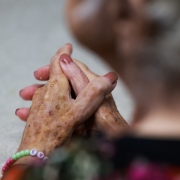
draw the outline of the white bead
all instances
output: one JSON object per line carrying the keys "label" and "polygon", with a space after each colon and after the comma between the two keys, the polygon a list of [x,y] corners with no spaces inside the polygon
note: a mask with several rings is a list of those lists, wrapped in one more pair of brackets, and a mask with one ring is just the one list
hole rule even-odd
{"label": "white bead", "polygon": [[31,157],[32,156],[36,156],[37,152],[37,150],[36,149],[32,149],[30,152]]}
{"label": "white bead", "polygon": [[44,154],[43,152],[39,152],[38,151],[37,156],[39,159],[43,159],[45,155]]}
{"label": "white bead", "polygon": [[47,161],[48,159],[48,157],[44,157],[43,161]]}

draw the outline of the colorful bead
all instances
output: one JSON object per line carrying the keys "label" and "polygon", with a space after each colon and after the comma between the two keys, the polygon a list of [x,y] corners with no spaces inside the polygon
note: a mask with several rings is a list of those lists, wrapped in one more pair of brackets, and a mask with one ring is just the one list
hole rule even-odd
{"label": "colorful bead", "polygon": [[25,150],[25,154],[26,156],[30,155],[30,150]]}
{"label": "colorful bead", "polygon": [[20,154],[21,157],[25,156],[25,151],[21,151]]}
{"label": "colorful bead", "polygon": [[10,159],[9,158],[6,162],[6,164],[9,164],[10,163]]}
{"label": "colorful bead", "polygon": [[44,154],[43,152],[39,152],[38,151],[37,156],[39,159],[43,159],[45,155]]}
{"label": "colorful bead", "polygon": [[11,165],[14,161],[12,158],[9,158],[6,162],[5,164],[2,168],[2,172],[4,173]]}
{"label": "colorful bead", "polygon": [[5,164],[10,165],[11,163],[11,161],[9,160],[5,162],[7,163]]}
{"label": "colorful bead", "polygon": [[17,157],[15,153],[12,157],[13,160],[17,160]]}
{"label": "colorful bead", "polygon": [[17,153],[16,154],[17,159],[19,159],[21,157],[19,152]]}
{"label": "colorful bead", "polygon": [[15,161],[11,158],[13,157],[10,158],[11,163],[13,163]]}
{"label": "colorful bead", "polygon": [[2,171],[5,172],[6,170],[5,166],[4,168],[3,166]]}
{"label": "colorful bead", "polygon": [[43,159],[43,161],[49,160],[48,159],[48,157],[45,157],[45,156],[43,152],[39,152],[35,149],[31,149],[33,150],[29,150],[21,151],[13,155],[12,156],[12,157],[7,160],[5,164],[2,168],[2,174],[18,159],[25,156],[31,155],[32,156],[36,156],[36,154],[39,159]]}
{"label": "colorful bead", "polygon": [[31,157],[32,156],[36,156],[37,152],[37,150],[36,149],[32,149],[30,152]]}

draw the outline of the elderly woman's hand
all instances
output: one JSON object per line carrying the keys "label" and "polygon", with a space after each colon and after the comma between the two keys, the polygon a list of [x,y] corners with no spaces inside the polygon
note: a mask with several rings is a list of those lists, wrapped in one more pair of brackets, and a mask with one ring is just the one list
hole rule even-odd
{"label": "elderly woman's hand", "polygon": [[[70,62],[67,60],[68,55],[60,55],[59,51],[52,59],[50,66],[50,77],[47,84],[40,88],[35,92],[26,125],[20,146],[19,147],[18,151],[28,149],[36,149],[39,151],[43,151],[45,155],[49,155],[55,148],[64,144],[67,143],[75,129],[92,115],[97,109],[103,101],[105,96],[113,90],[115,86],[114,82],[117,81],[117,77],[115,73],[110,73],[104,76],[95,79],[89,83],[87,85],[77,96],[75,100],[71,98],[71,88],[68,80],[61,69],[60,64],[63,66],[68,66]],[[79,68],[72,62],[76,66],[73,68]],[[79,73],[79,77],[83,74]]]}
{"label": "elderly woman's hand", "polygon": [[[118,110],[114,101],[112,94],[110,92],[105,98],[103,102],[96,112],[94,114],[93,118],[92,118],[86,122],[85,123],[86,129],[90,129],[89,128],[94,131],[99,131],[105,133],[105,135],[106,135],[111,138],[117,138],[127,128],[128,128],[128,124],[127,123],[121,115]],[[73,60],[81,69],[84,73],[85,73],[86,77],[80,76],[83,77],[85,80],[86,78],[86,83],[93,80],[99,76],[91,71],[87,66],[78,60],[77,59],[73,59]],[[65,70],[63,67],[64,73],[65,71],[67,75],[72,83],[73,84],[77,84],[78,86],[78,81],[76,77],[74,77],[72,72],[68,69],[66,68]]]}
{"label": "elderly woman's hand", "polygon": [[[76,132],[79,133],[83,133],[85,132],[87,134],[98,131],[104,132],[108,137],[114,137],[119,136],[120,133],[128,126],[126,122],[119,113],[114,102],[113,98],[111,94],[108,94],[105,99],[101,105],[95,113],[94,116],[89,119],[85,124],[80,126]],[[75,63],[71,63],[67,66],[62,66],[62,68],[64,72],[68,78],[71,83],[74,90],[77,96],[83,89],[84,89],[89,82],[98,77],[99,76],[89,70],[87,66],[80,62],[80,61],[73,59],[76,64],[81,68],[79,68],[73,64]],[[31,100],[34,93],[41,85],[33,85],[25,88],[20,92],[20,96],[24,99],[27,100]],[[49,78],[49,66],[45,66],[37,70],[34,75],[35,75],[36,79],[41,80],[48,80]],[[17,114],[21,119],[25,120],[28,115],[28,108],[22,108],[18,110]],[[70,45],[60,48],[59,52],[68,54],[69,55],[71,54],[72,50]]]}

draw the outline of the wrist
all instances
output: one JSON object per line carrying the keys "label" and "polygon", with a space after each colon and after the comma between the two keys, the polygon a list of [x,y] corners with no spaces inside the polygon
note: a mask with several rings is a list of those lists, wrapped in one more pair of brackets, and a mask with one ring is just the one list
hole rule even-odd
{"label": "wrist", "polygon": [[38,166],[44,164],[44,162],[48,159],[44,154],[43,152],[39,152],[35,149],[30,149],[32,150],[23,150],[14,154],[15,155],[11,155],[13,156],[7,160],[5,164],[2,168],[2,173],[6,172],[12,165],[21,165],[19,164],[23,165],[32,166],[32,165],[34,166]]}
{"label": "wrist", "polygon": [[42,159],[40,159],[36,157],[30,156],[26,156],[24,157],[19,158],[21,159],[16,160],[14,164],[13,165],[23,164],[26,165],[31,166],[34,165],[32,166],[37,165],[38,166],[43,164],[43,163]]}
{"label": "wrist", "polygon": [[17,153],[12,156],[12,157],[15,161],[14,165],[15,164],[19,164],[32,165],[39,165],[44,164],[42,163],[48,159],[45,155],[44,152],[38,150],[33,148],[34,149],[24,150],[20,150],[20,148],[19,148]]}

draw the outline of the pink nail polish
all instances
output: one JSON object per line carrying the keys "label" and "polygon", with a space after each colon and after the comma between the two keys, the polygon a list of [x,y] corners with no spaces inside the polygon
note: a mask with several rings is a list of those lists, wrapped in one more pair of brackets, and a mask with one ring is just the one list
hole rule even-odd
{"label": "pink nail polish", "polygon": [[103,76],[109,79],[112,84],[116,84],[118,79],[118,77],[116,73],[112,72],[109,73]]}
{"label": "pink nail polish", "polygon": [[34,77],[35,75],[37,71],[34,71]]}
{"label": "pink nail polish", "polygon": [[15,113],[17,116],[17,111],[20,109],[16,109]]}
{"label": "pink nail polish", "polygon": [[73,61],[72,60],[67,54],[62,54],[60,57],[60,61],[64,63],[65,64],[69,64]]}
{"label": "pink nail polish", "polygon": [[22,89],[21,91],[20,89],[19,95],[21,96]]}

